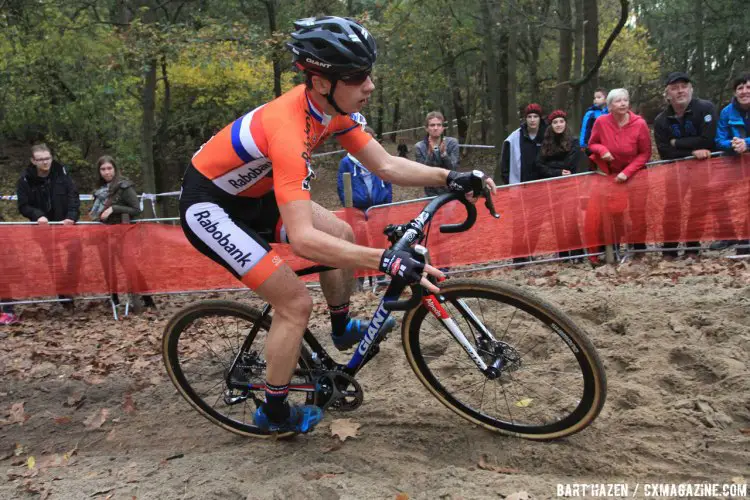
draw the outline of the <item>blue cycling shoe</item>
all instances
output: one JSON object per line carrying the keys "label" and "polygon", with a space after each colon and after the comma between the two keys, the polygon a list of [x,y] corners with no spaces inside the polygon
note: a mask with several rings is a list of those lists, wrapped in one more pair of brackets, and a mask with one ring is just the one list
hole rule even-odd
{"label": "blue cycling shoe", "polygon": [[[349,319],[345,332],[341,335],[332,335],[332,339],[335,346],[339,351],[344,351],[359,343],[363,339],[369,328],[369,323],[365,323],[358,319]],[[383,334],[387,334],[394,328],[396,323],[395,319],[389,316],[383,325]]]}
{"label": "blue cycling shoe", "polygon": [[290,405],[290,414],[286,421],[279,423],[272,422],[265,413],[263,404],[256,411],[254,415],[254,422],[257,427],[266,432],[286,432],[307,433],[313,430],[316,425],[322,421],[323,417],[323,412],[321,408],[313,405],[306,405],[302,406]]}

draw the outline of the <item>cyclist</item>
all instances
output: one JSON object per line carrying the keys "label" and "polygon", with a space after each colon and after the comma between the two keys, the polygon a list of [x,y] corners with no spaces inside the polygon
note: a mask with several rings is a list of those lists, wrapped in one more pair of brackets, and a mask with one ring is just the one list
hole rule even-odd
{"label": "cyclist", "polygon": [[321,286],[329,307],[333,342],[342,351],[361,341],[368,326],[348,315],[354,268],[372,268],[438,292],[437,288],[424,277],[422,273],[441,278],[441,271],[421,263],[407,251],[384,250],[355,245],[352,227],[310,199],[310,182],[315,176],[310,164],[311,152],[329,136],[335,136],[339,143],[376,175],[394,184],[412,186],[448,186],[455,191],[470,191],[470,173],[451,172],[391,156],[363,130],[365,121],[360,112],[375,88],[370,75],[377,56],[376,42],[363,26],[347,18],[325,17],[297,20],[290,44],[294,65],[305,73],[306,81],[272,101],[257,108],[229,124],[201,147],[185,173],[180,200],[181,225],[192,246],[221,265],[275,308],[266,345],[267,366],[265,400],[254,415],[255,424],[262,430],[308,432],[322,419],[322,411],[313,405],[291,406],[287,403],[288,387],[299,357],[301,340],[311,313],[313,303],[305,285],[268,243],[289,242],[295,254],[338,269],[319,274]]}

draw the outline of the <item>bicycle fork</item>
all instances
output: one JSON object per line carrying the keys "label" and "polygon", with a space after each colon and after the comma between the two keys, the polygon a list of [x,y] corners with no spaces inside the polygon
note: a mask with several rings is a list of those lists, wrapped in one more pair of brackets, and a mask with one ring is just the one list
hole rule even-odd
{"label": "bicycle fork", "polygon": [[[422,298],[422,303],[436,319],[438,319],[474,362],[483,374],[491,380],[499,378],[503,364],[503,356],[498,356],[493,353],[494,361],[489,365],[485,362],[474,347],[468,340],[455,321],[450,315],[443,305],[446,300],[443,295],[428,294]],[[464,300],[459,298],[453,304],[474,328],[487,340],[490,345],[497,345],[497,341],[492,334],[474,313]]]}

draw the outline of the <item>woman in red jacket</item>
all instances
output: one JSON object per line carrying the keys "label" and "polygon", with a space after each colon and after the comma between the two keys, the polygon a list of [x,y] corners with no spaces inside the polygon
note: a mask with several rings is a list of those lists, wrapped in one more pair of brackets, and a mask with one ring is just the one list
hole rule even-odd
{"label": "woman in red jacket", "polygon": [[[601,116],[595,121],[589,143],[590,158],[600,170],[612,179],[612,183],[592,194],[587,211],[585,230],[586,236],[592,243],[600,240],[599,236],[602,229],[602,211],[611,214],[611,221],[605,220],[604,228],[605,241],[618,243],[625,237],[635,244],[635,249],[645,249],[647,192],[645,190],[628,188],[628,180],[639,174],[651,157],[652,148],[649,130],[645,120],[631,111],[628,91],[624,89],[614,89],[606,96],[609,114]],[[625,232],[624,213],[627,209],[630,216],[630,228]]]}

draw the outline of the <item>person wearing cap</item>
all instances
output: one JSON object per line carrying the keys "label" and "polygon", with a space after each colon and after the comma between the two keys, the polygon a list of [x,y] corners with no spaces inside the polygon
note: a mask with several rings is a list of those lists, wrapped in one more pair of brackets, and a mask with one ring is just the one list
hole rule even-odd
{"label": "person wearing cap", "polygon": [[[691,156],[701,160],[709,159],[713,149],[717,122],[715,106],[709,101],[694,97],[692,81],[685,72],[672,72],[666,77],[665,84],[666,109],[657,116],[654,123],[654,133],[656,145],[661,159],[666,160],[678,159]],[[664,238],[663,255],[668,258],[676,257],[680,231],[681,212],[687,200],[687,194],[693,192],[692,182],[704,182],[705,178],[697,177],[681,170],[674,181],[666,184],[663,230]],[[703,227],[705,222],[705,208],[699,200],[691,199],[687,223],[688,228]],[[685,255],[699,255],[700,241],[688,241]]]}
{"label": "person wearing cap", "polygon": [[[567,112],[558,109],[551,112],[547,118],[547,126],[541,148],[535,166],[536,178],[545,179],[571,175],[577,173],[580,152],[577,139],[571,132],[567,122]],[[579,254],[581,246],[581,240],[578,225],[578,199],[561,203],[562,198],[554,195],[559,184],[548,184],[550,196],[549,203],[553,208],[554,228],[559,248],[564,246],[573,251],[562,251],[557,254],[561,258]]]}
{"label": "person wearing cap", "polygon": [[546,127],[542,119],[542,107],[536,103],[529,103],[524,110],[524,123],[504,140],[501,160],[502,166],[501,170],[504,184],[514,184],[534,180],[534,166],[544,135]]}
{"label": "person wearing cap", "polygon": [[[481,172],[459,173],[424,165],[388,154],[378,142],[364,131],[366,121],[360,113],[376,88],[370,75],[377,58],[377,43],[366,28],[352,19],[329,16],[297,20],[287,48],[291,51],[294,66],[305,74],[305,82],[228,124],[195,153],[185,173],[180,198],[181,227],[191,244],[268,302],[274,310],[265,347],[264,402],[253,415],[254,424],[264,432],[310,432],[322,419],[322,409],[313,405],[290,405],[287,400],[291,378],[297,366],[301,341],[314,306],[306,285],[269,243],[289,243],[294,254],[337,269],[320,273],[321,288],[328,304],[334,346],[341,351],[352,348],[368,335],[390,331],[396,323],[388,319],[370,329],[370,324],[351,317],[349,308],[354,268],[374,269],[410,284],[419,284],[436,294],[440,290],[422,274],[443,278],[441,271],[419,260],[411,248],[383,250],[354,244],[354,233],[350,225],[311,200],[310,192],[315,175],[311,161],[312,152],[328,138],[333,137],[372,173],[387,182],[413,186],[447,186],[454,192],[470,194],[477,179],[486,178]],[[487,179],[487,186],[495,191],[493,180]]]}
{"label": "person wearing cap", "polygon": [[[750,150],[750,73],[743,73],[733,81],[734,95],[731,102],[722,109],[718,122],[715,140],[716,146],[726,154],[730,155],[747,154]],[[711,249],[723,249],[733,244],[748,245],[750,241],[746,240],[728,240],[712,245]],[[736,252],[739,255],[750,255],[750,248],[738,248]],[[742,182],[738,178],[736,182]]]}
{"label": "person wearing cap", "polygon": [[[501,158],[501,173],[504,184],[516,184],[535,180],[535,164],[542,142],[546,128],[542,118],[542,107],[536,103],[530,103],[524,109],[524,120],[521,126],[510,134],[504,142]],[[538,227],[528,223],[523,214],[528,213],[522,193],[513,191],[514,203],[513,230],[514,238],[512,244],[513,263],[521,263],[529,261],[528,256],[532,255],[539,237]]]}

